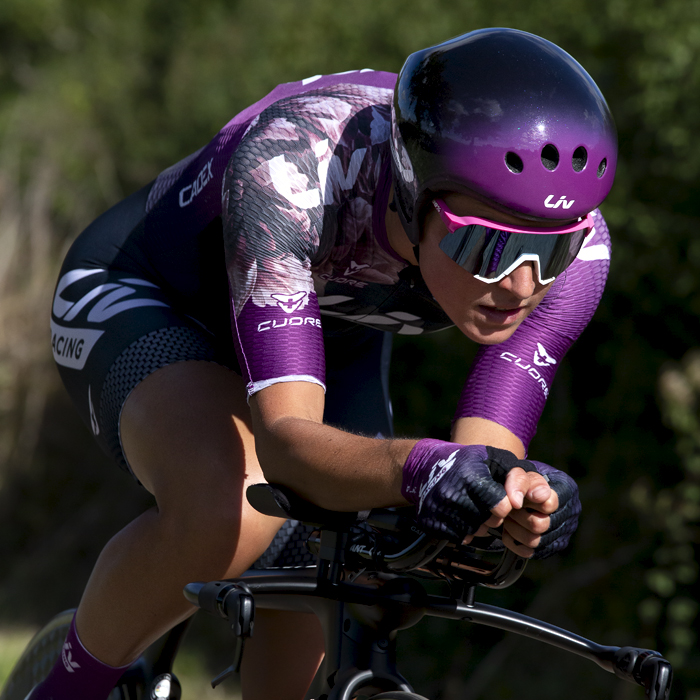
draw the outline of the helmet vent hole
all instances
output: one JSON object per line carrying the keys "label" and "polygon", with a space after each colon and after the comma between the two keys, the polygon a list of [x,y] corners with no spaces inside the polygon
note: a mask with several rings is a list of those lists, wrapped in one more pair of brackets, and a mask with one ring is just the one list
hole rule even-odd
{"label": "helmet vent hole", "polygon": [[522,159],[514,152],[507,152],[505,158],[505,162],[509,170],[514,173],[518,174],[522,172],[524,167]]}
{"label": "helmet vent hole", "polygon": [[546,144],[542,150],[541,155],[541,159],[542,163],[546,169],[551,171],[555,170],[559,162],[559,153],[556,147],[551,144]]}
{"label": "helmet vent hole", "polygon": [[606,170],[607,166],[607,159],[604,158],[598,167],[597,173],[597,177],[600,178],[603,176]]}
{"label": "helmet vent hole", "polygon": [[572,167],[575,172],[581,172],[586,166],[588,157],[586,149],[581,146],[574,151],[572,159]]}

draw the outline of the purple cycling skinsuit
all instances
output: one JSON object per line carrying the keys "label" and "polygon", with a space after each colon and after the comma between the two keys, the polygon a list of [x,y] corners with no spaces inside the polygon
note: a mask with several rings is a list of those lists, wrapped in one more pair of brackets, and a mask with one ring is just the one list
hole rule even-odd
{"label": "purple cycling skinsuit", "polygon": [[[123,468],[128,469],[119,440],[119,413],[129,393],[148,374],[169,363],[187,359],[207,359],[233,368],[244,376],[249,395],[277,382],[303,380],[326,386],[326,362],[333,362],[333,328],[358,327],[404,335],[428,333],[450,327],[451,321],[430,294],[417,268],[403,259],[389,246],[384,219],[391,188],[391,106],[396,74],[363,69],[284,84],[234,118],[205,147],[165,171],[153,183],[107,212],[79,237],[66,259],[55,293],[51,323],[54,358],[75,403],[100,444]],[[505,426],[528,447],[562,357],[589,322],[599,302],[609,267],[610,241],[605,221],[597,210],[593,214],[595,224],[572,265],[556,279],[544,299],[505,343],[481,347],[466,379],[455,417],[481,417]]]}

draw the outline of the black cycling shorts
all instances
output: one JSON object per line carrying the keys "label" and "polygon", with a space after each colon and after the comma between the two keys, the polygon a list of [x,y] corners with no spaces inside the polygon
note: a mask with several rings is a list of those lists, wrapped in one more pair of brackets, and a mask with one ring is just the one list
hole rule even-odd
{"label": "black cycling shorts", "polygon": [[[75,241],[65,260],[59,276],[51,316],[51,342],[60,375],[76,407],[101,447],[123,470],[130,471],[121,447],[119,428],[121,410],[131,391],[145,378],[158,369],[180,361],[199,360],[215,362],[240,373],[231,335],[228,289],[221,237],[221,222],[216,218],[196,239],[196,247],[188,256],[159,256],[157,267],[138,243],[144,239],[143,221],[151,185],[128,197],[93,222]],[[393,427],[388,388],[391,334],[326,317],[323,322],[326,363],[326,395],[324,421],[343,429],[373,436],[393,436]],[[296,565],[310,560],[300,545],[303,534],[293,521],[288,522],[258,564],[264,566]]]}

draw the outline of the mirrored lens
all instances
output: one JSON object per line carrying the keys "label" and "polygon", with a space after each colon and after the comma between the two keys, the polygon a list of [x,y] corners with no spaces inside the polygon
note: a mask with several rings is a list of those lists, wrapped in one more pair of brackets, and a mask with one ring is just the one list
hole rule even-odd
{"label": "mirrored lens", "polygon": [[578,253],[589,229],[585,228],[566,234],[540,234],[512,233],[476,224],[469,224],[444,237],[439,246],[450,258],[472,274],[485,281],[497,281],[517,267],[519,261],[538,260],[540,283],[547,283],[563,272],[573,261]]}

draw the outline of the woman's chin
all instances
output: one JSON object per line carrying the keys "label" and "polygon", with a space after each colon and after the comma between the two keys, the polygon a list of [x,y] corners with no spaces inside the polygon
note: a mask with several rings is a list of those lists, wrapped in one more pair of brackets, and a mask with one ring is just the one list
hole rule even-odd
{"label": "woman's chin", "polygon": [[520,324],[515,323],[507,327],[494,328],[493,326],[471,323],[465,323],[460,325],[460,329],[464,335],[474,342],[483,345],[494,345],[502,343],[510,338]]}

